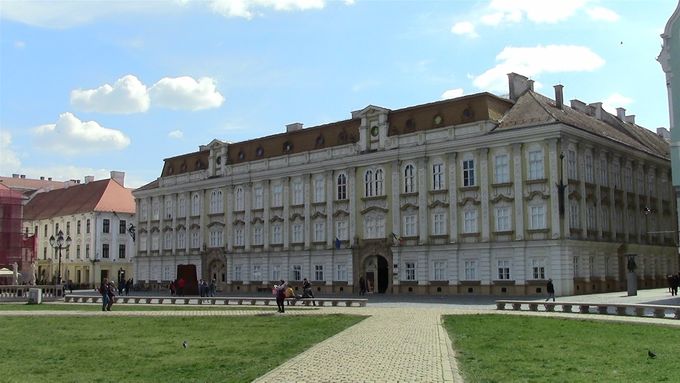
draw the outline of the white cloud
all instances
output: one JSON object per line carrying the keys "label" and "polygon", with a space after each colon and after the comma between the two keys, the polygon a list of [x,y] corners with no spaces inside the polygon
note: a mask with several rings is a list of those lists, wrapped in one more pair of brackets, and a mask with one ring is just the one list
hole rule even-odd
{"label": "white cloud", "polygon": [[14,48],[22,49],[26,47],[26,43],[23,41],[15,41],[14,46],[16,47]]}
{"label": "white cloud", "polygon": [[183,137],[183,132],[180,130],[174,130],[168,133],[168,137],[174,139],[182,139]]}
{"label": "white cloud", "polygon": [[507,91],[507,73],[515,72],[532,78],[543,73],[550,73],[592,71],[604,65],[606,61],[587,47],[570,45],[553,45],[543,46],[539,45],[535,47],[505,47],[496,57],[497,65],[474,78],[473,83],[477,88],[497,92]]}
{"label": "white cloud", "polygon": [[12,141],[12,137],[9,132],[0,130],[0,168],[5,175],[10,173],[15,172],[20,168],[21,162],[11,146]]}
{"label": "white cloud", "polygon": [[603,105],[603,108],[613,115],[617,115],[616,108],[621,107],[627,107],[635,101],[628,97],[622,95],[618,93],[613,93],[602,101]]}
{"label": "white cloud", "polygon": [[496,24],[488,24],[497,26],[499,22],[513,23],[520,22],[525,16],[527,20],[536,23],[556,23],[568,19],[587,4],[589,0],[554,0],[550,1],[542,0],[515,0],[511,1],[503,0],[492,0],[488,7],[489,13],[493,16],[485,21],[496,21]]}
{"label": "white cloud", "polygon": [[325,4],[325,0],[214,0],[209,3],[215,12],[227,17],[240,17],[250,19],[257,14],[259,9],[272,9],[276,11],[301,11],[324,8]]}
{"label": "white cloud", "polygon": [[456,89],[451,89],[446,91],[441,95],[441,99],[450,99],[460,97],[464,95],[464,90],[461,88],[454,88]]}
{"label": "white cloud", "polygon": [[171,78],[166,77],[160,80],[149,89],[149,95],[154,106],[160,106],[173,109],[180,109],[197,110],[220,107],[224,101],[224,97],[216,90],[216,86],[214,80],[208,77],[201,78],[197,81],[192,78],[187,76]]}
{"label": "white cloud", "polygon": [[105,84],[95,89],[84,90],[78,89],[71,92],[70,100],[72,105],[80,110],[89,112],[112,113],[125,114],[148,111],[150,102],[146,86],[139,81],[134,75],[126,75],[115,82],[113,86]]}
{"label": "white cloud", "polygon": [[458,35],[465,35],[473,38],[478,36],[475,30],[475,27],[473,23],[466,21],[456,23],[451,29],[451,32]]}
{"label": "white cloud", "polygon": [[44,149],[67,155],[73,155],[83,153],[123,149],[130,144],[130,138],[123,134],[121,131],[102,127],[96,121],[88,121],[84,122],[80,120],[72,114],[67,112],[60,115],[58,121],[54,124],[43,125],[34,129],[37,144]]}
{"label": "white cloud", "polygon": [[620,16],[615,12],[609,9],[602,7],[598,6],[591,8],[587,9],[586,12],[593,20],[601,21],[614,22],[618,21]]}

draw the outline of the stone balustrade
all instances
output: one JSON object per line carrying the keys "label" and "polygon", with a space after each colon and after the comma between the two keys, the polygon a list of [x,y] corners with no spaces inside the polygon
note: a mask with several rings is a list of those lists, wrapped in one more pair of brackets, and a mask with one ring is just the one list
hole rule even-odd
{"label": "stone balustrade", "polygon": [[[505,300],[496,300],[496,306],[497,310],[505,310],[507,306],[511,306],[514,311],[536,311],[555,312],[591,314],[650,317],[680,319],[680,306],[640,304],[602,303],[566,302],[556,301],[552,302]],[[574,311],[575,307],[579,310]]]}
{"label": "stone balustrade", "polygon": [[[272,304],[275,305],[276,297],[212,297],[168,296],[115,296],[115,303],[146,304],[174,304],[223,305],[261,305],[268,306]],[[353,298],[307,298],[299,299],[287,298],[286,301],[292,305],[311,306],[315,304],[318,306],[326,306],[365,307],[367,303],[367,299]],[[68,294],[64,296],[65,302],[78,303],[102,303],[102,296],[98,295],[82,295]]]}
{"label": "stone balustrade", "polygon": [[42,300],[55,300],[64,296],[64,290],[62,286],[58,285],[0,285],[0,301],[28,301],[29,290],[33,288],[38,288],[42,290]]}

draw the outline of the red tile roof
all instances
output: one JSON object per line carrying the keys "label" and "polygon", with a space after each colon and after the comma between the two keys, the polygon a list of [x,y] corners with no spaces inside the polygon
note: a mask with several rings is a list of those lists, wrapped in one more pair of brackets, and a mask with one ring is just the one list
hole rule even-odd
{"label": "red tile roof", "polygon": [[110,211],[135,214],[134,198],[130,190],[111,179],[106,179],[75,185],[64,189],[60,189],[38,194],[24,207],[24,218],[33,220],[97,211]]}

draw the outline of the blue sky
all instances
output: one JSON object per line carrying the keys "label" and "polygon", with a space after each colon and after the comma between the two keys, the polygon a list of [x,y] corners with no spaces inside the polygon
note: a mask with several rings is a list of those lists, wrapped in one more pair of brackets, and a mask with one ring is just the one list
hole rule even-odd
{"label": "blue sky", "polygon": [[121,1],[0,1],[0,175],[25,174],[30,178],[81,179],[88,174],[105,179],[111,170],[126,171],[126,186],[138,187],[159,177],[164,158],[195,151],[215,138],[234,142],[282,132],[287,124],[298,121],[308,127],[349,118],[351,112],[371,104],[393,109],[484,91],[507,95],[507,73],[513,71],[536,80],[536,90],[552,98],[554,84],[564,84],[565,100],[579,99],[587,103],[602,101],[612,114],[618,106],[635,115],[637,123],[650,129],[669,126],[665,77],[656,59],[661,49],[661,33],[678,2],[671,0],[360,1],[289,0]]}

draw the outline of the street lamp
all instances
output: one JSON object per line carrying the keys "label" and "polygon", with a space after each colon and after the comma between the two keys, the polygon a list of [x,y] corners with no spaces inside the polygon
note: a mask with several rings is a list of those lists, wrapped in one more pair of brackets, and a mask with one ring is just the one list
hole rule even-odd
{"label": "street lamp", "polygon": [[58,268],[58,272],[57,283],[61,286],[61,269],[62,249],[68,249],[70,246],[72,241],[70,236],[67,236],[65,240],[63,233],[61,230],[58,233],[56,239],[53,234],[49,240],[50,245],[56,250],[58,250],[59,259]]}

